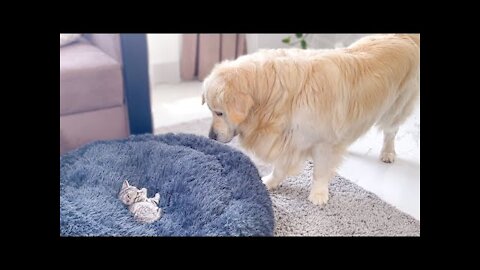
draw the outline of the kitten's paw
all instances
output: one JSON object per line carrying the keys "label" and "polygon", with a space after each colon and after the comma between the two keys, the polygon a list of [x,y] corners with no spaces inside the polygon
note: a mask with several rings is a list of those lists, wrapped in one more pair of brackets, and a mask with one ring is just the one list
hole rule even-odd
{"label": "kitten's paw", "polygon": [[319,191],[311,192],[308,198],[310,202],[311,202],[316,205],[323,205],[327,203],[329,198],[329,194],[328,189],[325,191]]}
{"label": "kitten's paw", "polygon": [[267,188],[267,190],[272,190],[276,188],[280,185],[281,181],[279,181],[276,179],[274,179],[273,174],[269,174],[269,175],[262,177],[262,181],[265,185]]}
{"label": "kitten's paw", "polygon": [[388,163],[393,163],[395,161],[396,153],[394,152],[382,152],[380,156],[380,158],[383,162]]}
{"label": "kitten's paw", "polygon": [[153,198],[153,200],[158,206],[160,198],[160,194],[158,193],[157,192]]}

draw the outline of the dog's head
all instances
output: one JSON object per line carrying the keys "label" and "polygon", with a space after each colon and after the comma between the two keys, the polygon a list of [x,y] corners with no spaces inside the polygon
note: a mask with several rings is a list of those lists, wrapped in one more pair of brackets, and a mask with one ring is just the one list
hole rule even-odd
{"label": "dog's head", "polygon": [[208,77],[204,81],[203,85],[202,104],[206,103],[212,112],[213,120],[209,134],[209,138],[225,143],[230,142],[238,133],[238,128],[247,118],[250,111],[254,104],[252,97],[247,92],[248,82],[246,82],[244,76],[240,76],[239,70],[229,66],[225,66],[226,62],[216,66]]}

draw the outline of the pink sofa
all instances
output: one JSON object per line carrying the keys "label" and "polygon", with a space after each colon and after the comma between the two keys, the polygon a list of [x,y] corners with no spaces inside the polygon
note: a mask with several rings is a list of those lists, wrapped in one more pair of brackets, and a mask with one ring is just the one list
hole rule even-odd
{"label": "pink sofa", "polygon": [[129,133],[128,114],[125,100],[120,39],[119,34],[87,34],[79,41],[60,48],[60,154],[64,153],[87,143],[97,140],[115,139],[127,137]]}

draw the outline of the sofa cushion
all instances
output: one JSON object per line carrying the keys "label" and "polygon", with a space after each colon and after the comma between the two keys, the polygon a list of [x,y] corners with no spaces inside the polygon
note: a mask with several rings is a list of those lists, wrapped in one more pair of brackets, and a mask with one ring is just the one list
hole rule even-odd
{"label": "sofa cushion", "polygon": [[76,41],[80,39],[81,35],[82,34],[60,34],[60,47],[67,45]]}
{"label": "sofa cushion", "polygon": [[113,58],[120,63],[122,63],[120,34],[84,34],[84,37],[95,46]]}
{"label": "sofa cushion", "polygon": [[98,140],[102,140],[117,139],[127,137],[129,134],[129,127],[128,122],[127,109],[125,105],[111,108],[75,114],[60,116],[60,152],[61,154],[93,141]]}
{"label": "sofa cushion", "polygon": [[60,114],[64,115],[100,109],[117,106],[123,104],[123,81],[121,64],[105,53],[82,38],[79,42],[60,48]]}

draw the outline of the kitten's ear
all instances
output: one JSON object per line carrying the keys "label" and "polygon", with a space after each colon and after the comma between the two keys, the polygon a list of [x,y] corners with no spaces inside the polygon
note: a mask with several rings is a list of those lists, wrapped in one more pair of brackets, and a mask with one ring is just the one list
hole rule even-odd
{"label": "kitten's ear", "polygon": [[127,180],[124,180],[123,184],[122,185],[122,189],[125,189],[129,187],[130,186]]}

